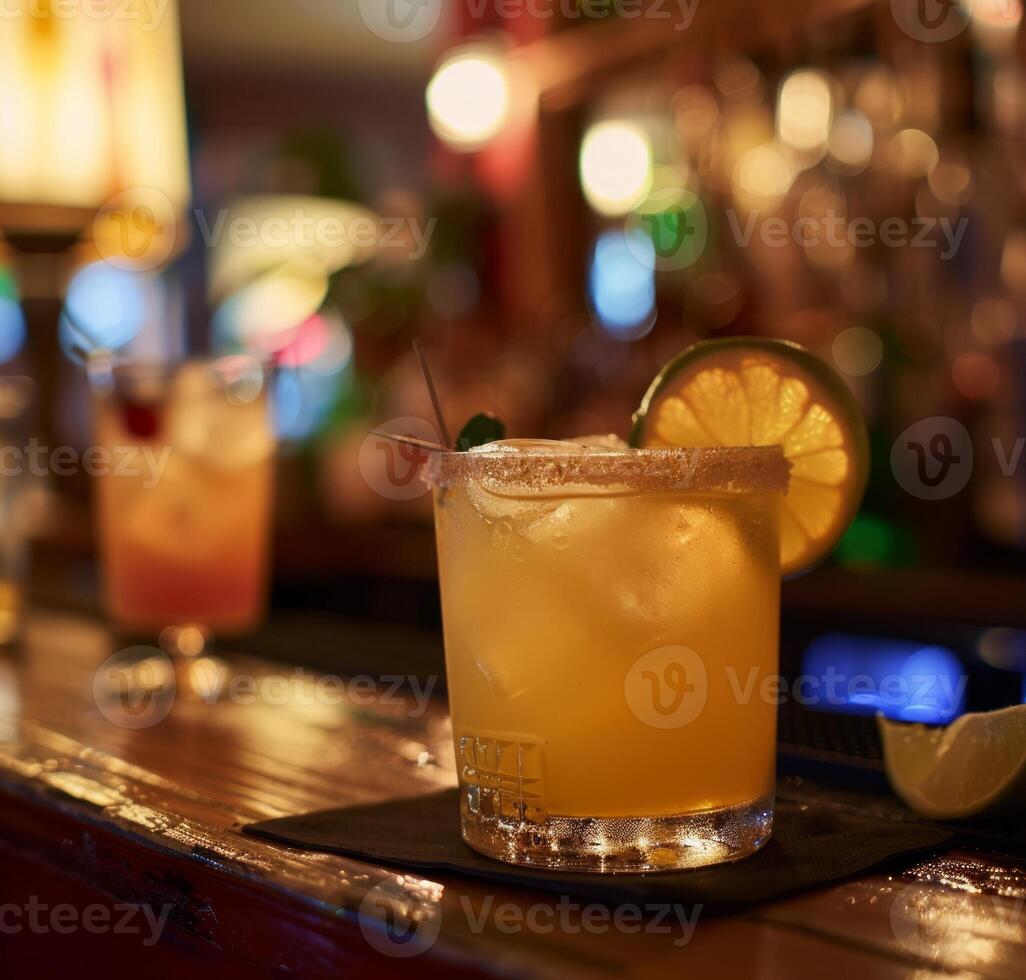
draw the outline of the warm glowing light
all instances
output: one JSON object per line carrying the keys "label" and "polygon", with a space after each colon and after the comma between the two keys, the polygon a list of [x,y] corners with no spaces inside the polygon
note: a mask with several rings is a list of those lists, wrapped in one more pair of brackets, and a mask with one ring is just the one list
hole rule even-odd
{"label": "warm glowing light", "polygon": [[761,76],[758,68],[751,60],[744,58],[736,58],[721,65],[714,75],[714,83],[724,98],[729,101],[744,101],[753,99],[759,95]]}
{"label": "warm glowing light", "polygon": [[583,191],[590,205],[600,213],[612,216],[626,214],[639,204],[647,195],[652,186],[653,174],[652,148],[648,137],[640,127],[628,122],[609,121],[593,125],[585,135],[580,152],[580,174]]}
{"label": "warm glowing light", "polygon": [[833,102],[830,82],[821,72],[810,70],[800,70],[792,73],[784,80],[779,92],[777,108],[777,132],[781,141],[804,155],[815,156],[818,160],[826,146],[830,132]]}
{"label": "warm glowing light", "polygon": [[1012,50],[1023,12],[1020,0],[975,0],[968,4],[974,38],[981,48],[993,54],[999,55]]}
{"label": "warm glowing light", "polygon": [[430,125],[436,135],[454,149],[465,151],[479,149],[501,130],[508,116],[510,98],[507,74],[502,59],[489,51],[475,48],[458,50],[444,59],[427,86],[426,97]]}
{"label": "warm glowing light", "polygon": [[126,0],[118,16],[91,16],[72,5],[72,17],[53,8],[69,5],[15,3],[5,14],[0,39],[0,196],[6,201],[94,209],[125,188],[146,187],[161,192],[179,209],[188,203],[189,185],[177,10],[174,2],[162,6],[159,18],[140,0]]}
{"label": "warm glowing light", "polygon": [[719,111],[715,97],[710,90],[702,86],[692,85],[682,89],[673,100],[676,130],[689,150],[710,134],[717,122],[719,115]]}
{"label": "warm glowing light", "polygon": [[[381,252],[386,231],[375,214],[364,207],[345,201],[305,195],[262,195],[236,198],[216,219],[210,216],[208,228],[215,239],[210,268],[210,291],[215,302],[232,296],[260,277],[283,269],[287,264],[298,262],[326,277],[340,270],[366,261]],[[389,240],[395,246],[393,234]]]}
{"label": "warm glowing light", "polygon": [[789,190],[797,174],[797,168],[792,156],[783,146],[770,142],[755,147],[742,156],[737,165],[734,177],[735,190],[755,207],[760,203],[772,204],[778,202]]}
{"label": "warm glowing light", "polygon": [[1026,231],[1015,230],[1008,233],[1005,240],[1002,252],[1000,271],[1002,281],[1011,289],[1020,293],[1026,292]]}
{"label": "warm glowing light", "polygon": [[888,131],[898,122],[904,109],[904,99],[900,85],[892,70],[883,65],[876,65],[866,71],[858,84],[854,98],[855,106],[867,116],[876,130]]}
{"label": "warm glowing light", "polygon": [[998,26],[1011,31],[1017,29],[1022,19],[1022,6],[1020,0],[973,0],[970,11],[973,22],[982,24]]}
{"label": "warm glowing light", "polygon": [[971,315],[971,329],[974,336],[986,344],[997,347],[1013,337],[1016,331],[1018,318],[1015,306],[1004,298],[982,298],[974,305]]}
{"label": "warm glowing light", "polygon": [[952,363],[952,380],[957,390],[966,398],[977,400],[985,400],[996,394],[1001,380],[1000,368],[994,358],[987,354],[975,352],[967,352],[957,356]]}
{"label": "warm glowing light", "polygon": [[965,198],[971,182],[971,172],[968,167],[962,164],[947,162],[941,162],[929,173],[928,180],[930,189],[940,202],[950,205],[957,205]]}
{"label": "warm glowing light", "polygon": [[976,651],[985,662],[996,669],[1026,673],[1026,631],[1004,627],[994,627],[984,631],[979,638]]}
{"label": "warm glowing light", "polygon": [[897,133],[890,142],[888,155],[890,163],[905,176],[911,178],[919,178],[927,176],[939,163],[939,153],[936,143],[927,133],[917,129],[904,129]]}
{"label": "warm glowing light", "polygon": [[861,326],[854,326],[840,332],[833,341],[832,354],[834,362],[843,373],[856,377],[870,374],[878,368],[883,358],[883,344],[879,336],[873,331]]}
{"label": "warm glowing light", "polygon": [[868,118],[859,110],[847,110],[838,114],[832,125],[827,146],[830,159],[842,171],[849,174],[854,174],[862,171],[870,161],[874,146],[874,136],[872,126]]}
{"label": "warm glowing light", "polygon": [[282,349],[293,340],[300,325],[315,313],[324,301],[328,285],[327,279],[317,267],[294,260],[277,271],[261,277],[222,304],[215,316],[215,333],[225,345],[238,340],[248,349],[271,354]]}

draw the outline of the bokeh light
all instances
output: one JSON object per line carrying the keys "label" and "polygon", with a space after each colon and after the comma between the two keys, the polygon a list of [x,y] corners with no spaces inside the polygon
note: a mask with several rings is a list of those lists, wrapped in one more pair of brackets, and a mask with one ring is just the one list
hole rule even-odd
{"label": "bokeh light", "polygon": [[507,74],[502,58],[484,48],[458,49],[444,59],[427,86],[426,97],[430,125],[435,134],[454,150],[467,151],[479,149],[500,131],[508,117],[510,98]]}
{"label": "bokeh light", "polygon": [[1026,230],[1013,229],[1006,236],[1002,250],[1000,269],[1001,279],[1008,288],[1019,293],[1026,293]]}
{"label": "bokeh light", "polygon": [[783,82],[779,91],[777,107],[777,134],[782,142],[804,155],[820,158],[830,135],[833,102],[830,82],[821,72],[810,70],[800,70],[791,73]]}
{"label": "bokeh light", "polygon": [[779,203],[789,190],[797,174],[797,168],[793,159],[786,149],[775,143],[769,142],[752,148],[738,161],[734,175],[734,188],[736,196],[751,207],[769,207]]}
{"label": "bokeh light", "polygon": [[[825,634],[811,641],[803,656],[802,673],[811,677],[824,679],[832,675],[846,678],[865,677],[869,683],[862,685],[836,685],[837,698],[824,698],[816,704],[816,709],[857,714],[875,714],[879,712],[892,719],[939,724],[949,723],[964,711],[964,690],[959,681],[964,675],[964,667],[959,657],[949,648],[883,637],[843,634]],[[936,683],[924,684],[922,678],[932,678]],[[899,678],[905,683],[895,684],[894,678]]]}
{"label": "bokeh light", "polygon": [[593,125],[586,133],[580,150],[580,175],[583,192],[590,205],[599,213],[612,216],[626,214],[643,201],[652,187],[653,175],[653,156],[650,141],[642,128],[630,122],[608,121]]}
{"label": "bokeh light", "polygon": [[902,130],[893,136],[888,149],[889,163],[905,176],[913,179],[927,176],[939,163],[939,151],[933,138],[921,130],[912,128]]}
{"label": "bokeh light", "polygon": [[285,347],[295,338],[298,327],[318,310],[327,295],[328,281],[322,270],[299,259],[260,277],[229,298],[218,309],[214,320],[215,338],[226,347],[236,343],[256,353],[273,354]]}
{"label": "bokeh light", "polygon": [[0,362],[10,361],[19,354],[23,347],[26,337],[26,325],[22,309],[15,298],[5,295],[0,295]]}
{"label": "bokeh light", "polygon": [[988,346],[999,346],[1012,338],[1016,333],[1018,318],[1015,305],[1005,299],[985,296],[974,305],[971,315],[970,324],[973,335]]}
{"label": "bokeh light", "polygon": [[962,1],[970,16],[974,38],[979,47],[993,55],[999,57],[1013,50],[1015,40],[1022,18],[1023,11],[1020,0],[974,0],[970,3]]}
{"label": "bokeh light", "polygon": [[67,290],[60,328],[61,345],[70,356],[75,357],[76,352],[102,348],[117,349],[132,341],[142,329],[147,307],[147,289],[151,281],[146,275],[117,268],[101,260],[83,267],[73,276]]}
{"label": "bokeh light", "polygon": [[868,164],[872,156],[874,145],[873,128],[868,118],[859,110],[846,110],[837,115],[831,128],[827,146],[830,161],[836,169],[847,174],[855,174],[861,172]]}
{"label": "bokeh light", "polygon": [[954,162],[941,162],[929,173],[928,180],[930,189],[940,202],[950,205],[958,205],[964,200],[970,187],[972,176],[969,167],[963,164]]}
{"label": "bokeh light", "polygon": [[336,374],[345,368],[351,360],[353,352],[353,338],[350,330],[341,318],[335,314],[326,311],[314,315],[299,327],[293,340],[278,353],[278,365],[290,368],[304,367],[323,374]]}
{"label": "bokeh light", "polygon": [[852,326],[840,332],[833,341],[832,350],[833,359],[838,368],[847,375],[856,377],[870,374],[880,366],[884,352],[883,344],[878,334],[867,328],[860,326]]}
{"label": "bokeh light", "polygon": [[647,333],[654,324],[656,290],[654,269],[656,256],[651,238],[639,229],[627,231],[606,231],[598,238],[594,250],[589,277],[589,290],[593,308],[599,323],[610,335],[622,340],[633,340]]}
{"label": "bokeh light", "polygon": [[953,361],[951,371],[953,383],[960,394],[969,399],[976,400],[985,400],[994,396],[999,388],[1001,377],[1000,367],[991,355],[978,352],[966,352],[957,356]]}
{"label": "bokeh light", "polygon": [[326,307],[299,326],[294,337],[277,355],[278,368],[274,386],[275,419],[279,438],[289,441],[300,441],[314,435],[328,420],[346,386],[353,355],[353,338],[350,328],[336,311]]}

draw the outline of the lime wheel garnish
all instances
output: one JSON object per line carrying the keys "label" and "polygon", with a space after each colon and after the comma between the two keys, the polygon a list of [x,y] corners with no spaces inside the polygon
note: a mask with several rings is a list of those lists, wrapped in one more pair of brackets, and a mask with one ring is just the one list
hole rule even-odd
{"label": "lime wheel garnish", "polygon": [[781,446],[791,466],[789,487],[781,515],[781,566],[786,575],[807,569],[829,554],[849,527],[861,503],[869,471],[868,437],[860,409],[848,386],[832,368],[796,343],[755,337],[738,337],[705,341],[693,345],[668,364],[655,379],[634,418],[631,444],[638,447]]}

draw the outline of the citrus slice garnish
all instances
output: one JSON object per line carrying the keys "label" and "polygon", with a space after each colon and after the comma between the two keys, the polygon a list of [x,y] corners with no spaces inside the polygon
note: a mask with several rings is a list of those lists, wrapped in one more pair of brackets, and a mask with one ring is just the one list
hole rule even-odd
{"label": "citrus slice garnish", "polygon": [[995,711],[965,714],[945,728],[895,722],[879,717],[879,727],[888,777],[896,794],[919,815],[935,819],[960,819],[988,812],[1008,812],[1026,807],[1026,704]]}
{"label": "citrus slice garnish", "polygon": [[634,418],[631,444],[638,447],[781,446],[791,466],[789,487],[781,515],[781,564],[784,575],[806,570],[830,552],[849,527],[862,500],[869,469],[868,438],[859,406],[843,380],[825,363],[797,344],[757,337],[739,337],[704,341],[693,345],[668,364],[655,379]]}

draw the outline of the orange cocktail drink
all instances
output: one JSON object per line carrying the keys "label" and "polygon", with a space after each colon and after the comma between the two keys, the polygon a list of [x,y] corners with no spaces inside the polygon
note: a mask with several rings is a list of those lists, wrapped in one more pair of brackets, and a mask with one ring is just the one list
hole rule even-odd
{"label": "orange cocktail drink", "polygon": [[739,858],[760,846],[770,833],[775,769],[775,703],[760,696],[777,672],[780,583],[779,507],[787,482],[787,465],[778,447],[610,451],[566,443],[516,441],[435,457],[432,466],[449,691],[461,794],[462,831],[468,844],[495,857],[521,864],[595,871],[634,871],[686,867]]}

